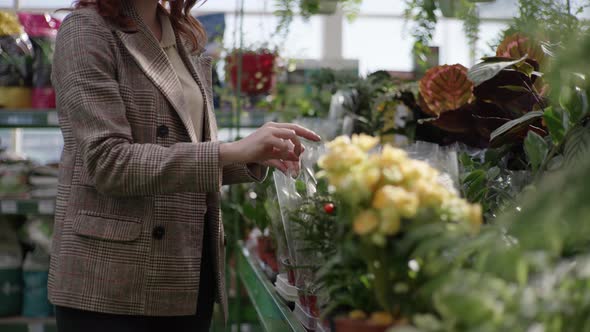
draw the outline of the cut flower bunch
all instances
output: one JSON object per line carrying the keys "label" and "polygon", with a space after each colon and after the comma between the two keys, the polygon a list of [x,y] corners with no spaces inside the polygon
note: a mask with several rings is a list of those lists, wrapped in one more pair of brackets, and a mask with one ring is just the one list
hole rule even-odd
{"label": "cut flower bunch", "polygon": [[439,172],[425,162],[411,159],[403,150],[386,145],[379,152],[371,153],[378,143],[380,139],[366,135],[355,135],[351,138],[342,135],[327,145],[329,152],[319,160],[319,165],[322,170],[320,175],[326,177],[337,195],[352,211],[354,232],[361,237],[369,239],[375,245],[384,246],[388,236],[394,236],[403,231],[404,224],[409,222],[428,223],[433,221],[454,222],[469,222],[475,231],[482,223],[481,206],[471,204],[460,198],[454,189],[446,187],[439,182]]}

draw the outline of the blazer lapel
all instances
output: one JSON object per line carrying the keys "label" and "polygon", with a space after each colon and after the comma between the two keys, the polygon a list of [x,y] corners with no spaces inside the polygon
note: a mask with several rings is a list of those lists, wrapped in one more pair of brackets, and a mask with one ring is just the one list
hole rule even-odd
{"label": "blazer lapel", "polygon": [[198,142],[190,115],[186,110],[182,86],[169,60],[156,39],[145,24],[132,5],[126,1],[122,1],[124,13],[133,19],[137,25],[138,31],[131,33],[128,31],[117,30],[116,33],[143,72],[163,94],[177,113],[184,125],[189,135],[192,142]]}
{"label": "blazer lapel", "polygon": [[214,112],[212,90],[213,90],[212,81],[212,60],[209,56],[196,55],[194,56],[189,54],[184,44],[177,34],[177,45],[179,53],[182,59],[201,89],[205,102],[205,118],[204,135],[205,141],[217,141],[217,132],[218,132],[216,120]]}

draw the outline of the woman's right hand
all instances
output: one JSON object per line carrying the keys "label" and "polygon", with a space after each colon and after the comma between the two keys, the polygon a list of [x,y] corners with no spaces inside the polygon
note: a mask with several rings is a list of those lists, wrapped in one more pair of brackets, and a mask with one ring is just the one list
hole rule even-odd
{"label": "woman's right hand", "polygon": [[226,165],[234,163],[263,163],[273,160],[293,161],[298,162],[301,154],[305,150],[299,138],[304,138],[313,141],[320,141],[320,136],[313,132],[298,125],[283,123],[275,123],[271,122],[266,124],[247,137],[238,141],[222,144],[220,148],[220,160],[222,165]]}

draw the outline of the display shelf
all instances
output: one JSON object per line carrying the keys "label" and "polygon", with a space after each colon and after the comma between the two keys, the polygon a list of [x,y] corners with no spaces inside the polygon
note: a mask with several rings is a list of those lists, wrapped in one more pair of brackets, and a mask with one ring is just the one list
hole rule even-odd
{"label": "display shelf", "polygon": [[241,245],[238,251],[237,249],[238,263],[236,269],[238,275],[247,290],[250,299],[258,315],[262,328],[266,331],[306,331],[290,309],[281,299],[275,290],[273,284],[269,281],[261,270],[258,263],[254,260],[249,251]]}
{"label": "display shelf", "polygon": [[9,128],[39,128],[56,127],[59,125],[58,120],[57,111],[52,109],[44,109],[34,110],[24,109],[20,110],[4,109],[0,109],[0,127]]}
{"label": "display shelf", "polygon": [[53,215],[55,208],[55,200],[51,199],[18,199],[2,198],[0,201],[0,215],[46,215],[48,216]]}
{"label": "display shelf", "polygon": [[52,332],[57,331],[55,321],[55,319],[51,317],[49,318],[39,318],[17,317],[8,317],[4,318],[0,318],[0,331],[5,332]]}
{"label": "display shelf", "polygon": [[[50,128],[59,126],[57,111],[53,109],[42,109],[36,110],[24,109],[20,110],[14,109],[0,109],[0,127],[5,128]],[[275,118],[273,114],[263,111],[250,111],[241,113],[240,120],[240,127],[247,128],[256,128]],[[237,123],[237,118],[233,113],[226,111],[216,112],[216,116],[219,128],[228,128],[235,127]]]}

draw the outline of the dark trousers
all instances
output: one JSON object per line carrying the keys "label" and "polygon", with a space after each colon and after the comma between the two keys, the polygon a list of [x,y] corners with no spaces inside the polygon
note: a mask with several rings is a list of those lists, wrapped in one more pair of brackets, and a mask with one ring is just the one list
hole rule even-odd
{"label": "dark trousers", "polygon": [[57,328],[59,332],[166,332],[170,331],[179,332],[208,332],[210,328],[213,312],[215,293],[215,284],[209,244],[206,235],[203,244],[203,257],[201,265],[201,271],[197,311],[195,315],[187,316],[163,317],[117,315],[93,312],[57,306],[56,311]]}

